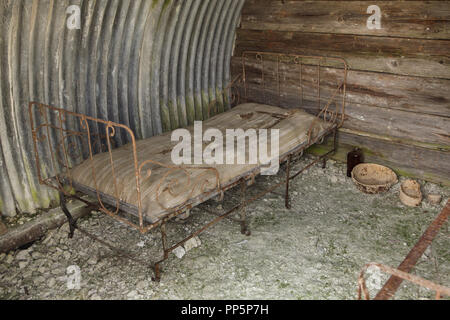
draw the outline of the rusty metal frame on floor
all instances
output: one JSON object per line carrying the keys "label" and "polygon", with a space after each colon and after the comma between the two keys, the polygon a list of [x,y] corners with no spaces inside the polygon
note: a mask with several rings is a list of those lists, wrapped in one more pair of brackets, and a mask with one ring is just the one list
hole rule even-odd
{"label": "rusty metal frame on floor", "polygon": [[420,286],[436,292],[436,299],[439,300],[443,294],[444,294],[450,297],[450,288],[437,284],[411,274],[410,273],[439,233],[443,226],[448,220],[450,213],[450,201],[448,201],[445,207],[425,232],[417,243],[405,259],[397,269],[392,268],[378,263],[371,263],[366,265],[363,269],[358,280],[358,300],[362,300],[362,294],[364,295],[364,299],[370,300],[370,296],[364,279],[366,271],[371,267],[375,267],[386,273],[391,274],[392,276],[378,293],[374,299],[377,300],[388,300],[394,297],[404,280],[414,283]]}

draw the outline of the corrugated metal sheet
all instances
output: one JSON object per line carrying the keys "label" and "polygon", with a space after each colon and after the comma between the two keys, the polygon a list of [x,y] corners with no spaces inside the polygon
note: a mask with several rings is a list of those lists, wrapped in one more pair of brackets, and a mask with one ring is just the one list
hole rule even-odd
{"label": "corrugated metal sheet", "polygon": [[[218,94],[230,79],[230,62],[236,29],[244,0],[45,0],[2,0],[0,5],[0,211],[6,215],[13,215],[17,212],[33,212],[38,208],[46,208],[56,196],[52,191],[38,184],[27,110],[28,101],[36,101],[127,125],[135,132],[138,139],[160,134],[164,131],[192,124],[195,119],[205,119],[208,104],[218,97],[220,112],[227,108],[227,101],[223,101]],[[71,30],[67,28],[67,8],[71,5],[78,5],[81,9],[81,30]]]}

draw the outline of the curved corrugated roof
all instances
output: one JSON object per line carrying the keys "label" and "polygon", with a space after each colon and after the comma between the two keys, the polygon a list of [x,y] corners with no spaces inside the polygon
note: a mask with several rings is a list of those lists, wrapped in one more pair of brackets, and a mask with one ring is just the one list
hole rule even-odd
{"label": "curved corrugated roof", "polygon": [[[29,101],[36,101],[127,125],[133,130],[138,138],[145,138],[192,123],[197,119],[204,119],[209,102],[221,96],[217,95],[230,80],[230,62],[236,29],[244,0],[50,0],[2,0],[0,6],[0,155],[0,210],[8,216],[17,212],[33,212],[38,208],[48,207],[51,200],[56,198],[54,192],[38,184],[27,109]],[[81,30],[71,30],[67,28],[67,8],[71,5],[78,5],[81,10]],[[222,101],[218,110],[227,109],[226,102]]]}

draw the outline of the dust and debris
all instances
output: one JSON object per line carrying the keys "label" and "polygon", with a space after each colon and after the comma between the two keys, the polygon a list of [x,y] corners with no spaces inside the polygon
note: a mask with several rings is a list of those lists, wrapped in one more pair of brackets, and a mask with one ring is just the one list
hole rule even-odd
{"label": "dust and debris", "polygon": [[[240,234],[240,225],[228,219],[202,234],[189,253],[184,247],[181,260],[173,253],[163,266],[161,283],[152,282],[153,273],[150,268],[120,257],[77,232],[72,240],[67,237],[68,225],[49,233],[26,250],[0,255],[0,299],[207,299],[356,299],[358,274],[366,263],[375,262],[397,267],[442,209],[450,194],[450,189],[421,181],[425,195],[431,193],[441,195],[443,200],[439,206],[425,201],[417,208],[406,207],[399,201],[399,183],[385,194],[369,195],[361,193],[346,175],[346,167],[332,161],[324,171],[318,164],[292,182],[291,210],[285,209],[282,195],[271,194],[249,206],[247,211],[253,236],[247,237]],[[94,213],[78,223],[84,228],[146,261],[155,261],[161,258],[161,242],[158,231],[143,235],[99,213]],[[450,286],[450,239],[447,224],[413,270],[414,274],[443,285]],[[186,221],[169,223],[167,232],[170,243],[174,244],[211,220],[212,216],[199,208],[194,208]],[[434,293],[406,282],[396,295],[396,299],[433,299]],[[228,192],[222,204],[212,200],[204,205],[210,210],[227,209],[239,202],[241,192],[239,188]],[[368,284],[372,297],[388,277],[375,269],[368,273]],[[282,180],[282,169],[278,177],[259,177],[255,185],[248,189],[249,197],[258,193],[270,183]],[[67,284],[69,266],[79,266],[81,281],[79,290],[69,290]],[[303,159],[295,164],[296,169],[302,167],[308,159]],[[283,194],[282,186],[277,192]]]}

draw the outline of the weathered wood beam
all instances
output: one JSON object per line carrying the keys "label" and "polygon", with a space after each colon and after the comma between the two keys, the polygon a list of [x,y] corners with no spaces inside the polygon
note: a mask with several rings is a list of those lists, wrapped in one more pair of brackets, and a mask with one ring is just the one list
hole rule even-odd
{"label": "weathered wood beam", "polygon": [[[421,79],[414,81],[409,77],[403,77],[373,73],[355,72],[351,71],[348,76],[346,114],[348,118],[343,128],[394,137],[400,140],[413,140],[428,146],[432,149],[450,150],[450,103],[432,104],[432,101],[448,101],[447,92],[441,82],[447,82],[450,89],[450,80],[437,80]],[[301,107],[313,113],[318,113],[317,69],[309,66],[303,66],[302,71],[303,105],[301,105],[301,97],[299,70],[294,66],[280,68],[281,80],[280,88],[281,98],[278,99],[277,83],[273,63],[266,61],[264,64],[265,76],[263,85],[261,74],[261,65],[247,60],[248,66],[246,75],[248,96],[253,101],[264,103],[279,104],[283,107]],[[335,90],[338,79],[342,79],[342,71],[331,68],[322,68],[321,75],[321,106],[324,106]],[[233,63],[235,72],[240,72],[240,59],[236,59]],[[441,84],[440,91],[434,86]],[[338,108],[340,102],[337,98]]]}
{"label": "weathered wood beam", "polygon": [[268,51],[309,55],[337,56],[345,58],[352,70],[370,71],[412,76],[450,79],[450,40],[432,40],[363,36],[356,35],[273,31],[269,30],[252,30],[238,29],[235,56],[241,56],[242,52],[251,50]]}
{"label": "weathered wood beam", "polygon": [[[379,1],[375,3],[368,1],[283,1],[257,0],[248,0],[243,8],[241,25],[242,29],[310,32],[338,34],[369,35],[378,36],[435,39],[450,39],[450,10],[449,1]],[[382,12],[382,30],[368,30],[367,21],[370,16],[367,12],[368,7],[374,4],[378,5]]]}
{"label": "weathered wood beam", "polygon": [[[0,237],[0,253],[5,253],[16,249],[40,239],[48,231],[59,227],[68,221],[61,209],[57,208],[41,215],[37,218],[30,222],[10,230],[5,234]],[[68,209],[76,220],[90,213],[90,210],[86,208],[86,204],[76,201],[68,204]]]}
{"label": "weathered wood beam", "polygon": [[[344,128],[376,134],[391,136],[399,141],[413,140],[422,143],[423,146],[429,146],[430,149],[438,149],[446,151],[450,151],[449,136],[450,118],[408,112],[392,109],[381,108],[347,102],[345,111],[346,121],[344,124]],[[250,86],[248,92],[248,97],[250,101],[274,105],[287,108],[299,107],[313,114],[318,114],[319,111],[317,101],[314,96],[306,96],[302,105],[299,101],[298,97],[294,95],[288,96],[282,96],[279,101],[277,92],[269,91],[264,91],[259,87],[254,87]],[[322,107],[325,103],[327,99],[323,99]],[[331,110],[335,110],[334,106]]]}
{"label": "weathered wood beam", "polygon": [[[444,185],[450,186],[450,153],[421,147],[398,142],[392,141],[387,137],[374,135],[370,136],[365,135],[361,135],[357,132],[353,132],[350,130],[340,129],[338,143],[339,141],[338,152],[332,157],[336,160],[346,162],[347,154],[355,147],[362,148],[366,162],[378,163],[390,167],[400,175],[413,178],[417,178]],[[328,141],[323,145],[316,145],[309,149],[309,152],[313,154],[322,154],[327,152],[332,149],[332,142]]]}
{"label": "weathered wood beam", "polygon": [[[450,80],[444,79],[420,78],[408,76],[403,76],[365,71],[359,71],[349,70],[347,84],[347,100],[352,103],[363,104],[369,106],[380,107],[424,114],[450,117]],[[298,66],[282,67],[280,68],[282,76],[282,89],[286,94],[290,92],[298,92],[300,80],[300,70]],[[302,84],[305,88],[305,92],[314,92],[317,79],[317,71],[315,67],[303,66],[302,71]],[[325,90],[337,84],[338,77],[342,78],[342,73],[333,69],[323,67],[321,73],[321,83]],[[261,64],[254,59],[246,59],[247,80],[256,84],[261,82]],[[274,85],[276,68],[275,63],[265,60],[264,65],[266,76],[267,88],[276,88]],[[242,74],[241,57],[235,56],[232,61],[232,74]],[[322,65],[328,65],[325,60]]]}

